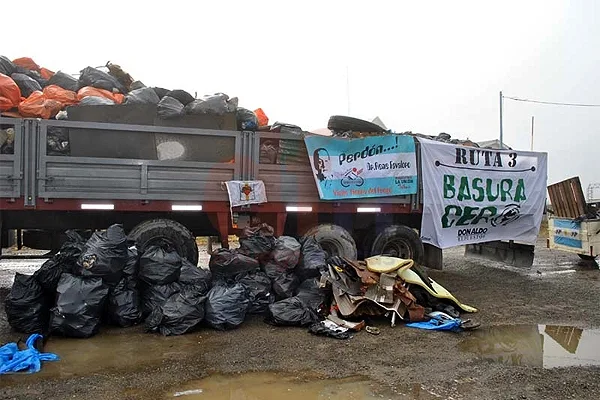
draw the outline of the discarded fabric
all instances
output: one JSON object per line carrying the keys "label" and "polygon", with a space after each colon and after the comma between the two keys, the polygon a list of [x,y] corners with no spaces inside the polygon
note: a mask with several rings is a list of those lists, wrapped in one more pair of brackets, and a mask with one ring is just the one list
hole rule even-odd
{"label": "discarded fabric", "polygon": [[33,334],[26,340],[26,350],[19,350],[17,343],[10,343],[0,347],[0,374],[5,374],[19,372],[35,373],[40,371],[42,361],[57,361],[61,359],[56,354],[50,353],[41,353],[35,346],[37,342],[43,339],[42,335],[37,334]]}

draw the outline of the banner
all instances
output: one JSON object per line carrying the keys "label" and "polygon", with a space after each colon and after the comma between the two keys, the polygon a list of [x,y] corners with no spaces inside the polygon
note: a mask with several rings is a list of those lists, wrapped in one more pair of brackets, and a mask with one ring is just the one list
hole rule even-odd
{"label": "banner", "polygon": [[230,207],[235,207],[256,204],[266,203],[267,199],[265,186],[263,181],[227,181],[226,184],[230,202]]}
{"label": "banner", "polygon": [[414,138],[407,135],[386,135],[369,137],[358,139],[349,139],[320,136],[308,136],[304,138],[318,191],[321,199],[326,200],[339,200],[355,198],[381,197],[413,194],[417,193],[417,171]]}
{"label": "banner", "polygon": [[422,241],[440,248],[499,240],[509,240],[529,244],[535,244],[538,235],[546,199],[547,171],[547,153],[541,153],[474,148],[449,144],[423,139],[419,139],[421,146],[423,192],[423,209],[421,235]]}

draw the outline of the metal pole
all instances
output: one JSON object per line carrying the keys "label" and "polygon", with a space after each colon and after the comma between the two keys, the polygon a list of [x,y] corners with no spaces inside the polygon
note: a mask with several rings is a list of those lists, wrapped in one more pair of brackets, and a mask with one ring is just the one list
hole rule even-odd
{"label": "metal pole", "polygon": [[500,112],[500,136],[499,141],[500,139],[500,149],[503,149],[503,97],[502,92],[501,90],[499,94],[500,106],[499,110]]}
{"label": "metal pole", "polygon": [[534,116],[532,116],[531,123],[531,151],[533,151],[534,135]]}
{"label": "metal pole", "polygon": [[349,117],[351,112],[350,103],[350,90],[349,71],[349,67],[347,64],[346,68],[346,72],[347,80],[346,84],[347,94],[347,114]]}

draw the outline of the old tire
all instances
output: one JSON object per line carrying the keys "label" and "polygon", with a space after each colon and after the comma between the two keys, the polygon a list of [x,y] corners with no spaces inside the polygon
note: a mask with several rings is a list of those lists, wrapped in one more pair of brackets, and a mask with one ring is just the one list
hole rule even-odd
{"label": "old tire", "polygon": [[353,260],[357,260],[357,248],[354,240],[348,231],[340,226],[331,224],[321,224],[309,229],[304,236],[304,238],[310,237],[314,237],[329,256],[338,256],[347,258]]}
{"label": "old tire", "polygon": [[194,236],[185,226],[175,221],[167,219],[146,220],[138,225],[129,233],[128,239],[135,242],[140,253],[144,252],[146,248],[154,244],[158,244],[161,242],[165,242],[173,246],[180,256],[184,257],[190,261],[193,265],[197,265],[198,261],[198,247]]}
{"label": "old tire", "polygon": [[331,116],[328,122],[328,128],[332,131],[348,131],[365,132],[372,133],[376,132],[379,133],[386,132],[383,128],[371,122],[355,118],[343,116],[339,116]]}
{"label": "old tire", "polygon": [[424,246],[418,234],[412,229],[406,226],[400,225],[394,225],[388,227],[379,234],[376,238],[371,249],[371,255],[387,255],[401,258],[414,260],[416,264],[422,263],[424,255]]}

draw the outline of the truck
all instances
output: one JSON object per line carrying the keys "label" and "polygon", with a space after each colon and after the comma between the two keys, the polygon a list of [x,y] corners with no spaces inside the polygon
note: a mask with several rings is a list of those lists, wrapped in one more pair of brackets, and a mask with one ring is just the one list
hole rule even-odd
{"label": "truck", "polygon": [[[197,236],[218,237],[223,247],[228,248],[230,235],[239,235],[244,226],[265,222],[273,227],[277,236],[314,236],[328,254],[362,259],[373,254],[386,254],[415,260],[432,268],[441,269],[443,261],[441,249],[422,243],[419,234],[422,210],[421,168],[419,164],[419,144],[415,137],[419,187],[414,195],[333,201],[320,200],[302,134],[236,130],[235,114],[215,124],[173,123],[145,120],[133,110],[122,112],[127,105],[69,107],[69,120],[54,120],[0,117],[0,129],[14,129],[14,141],[11,153],[0,155],[0,229],[3,248],[8,244],[8,231],[21,230],[23,245],[32,248],[58,250],[68,229],[87,230],[104,229],[115,223],[122,224],[132,241],[143,247],[157,240],[166,240],[191,261],[198,262]],[[268,198],[268,203],[231,208],[224,183],[233,180],[258,180],[264,182]],[[281,157],[275,162],[261,154],[271,143],[285,144],[284,148],[293,148],[298,157]],[[47,140],[58,132],[69,137],[70,154],[57,154]],[[121,109],[119,116],[105,116]]]}

